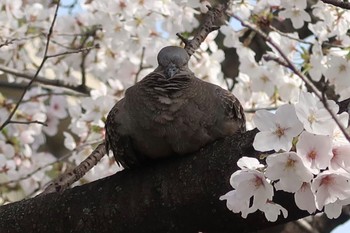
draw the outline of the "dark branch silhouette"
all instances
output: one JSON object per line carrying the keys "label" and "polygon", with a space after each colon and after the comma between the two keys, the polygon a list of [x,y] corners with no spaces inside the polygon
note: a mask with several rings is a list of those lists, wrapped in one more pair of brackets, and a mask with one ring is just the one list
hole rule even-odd
{"label": "dark branch silhouette", "polygon": [[233,172],[237,170],[236,161],[243,156],[251,156],[258,157],[259,153],[253,149],[252,142],[257,131],[255,130],[218,141],[204,148],[200,151],[192,155],[153,162],[137,169],[126,170],[109,177],[59,193],[52,193],[10,204],[0,207],[0,226],[1,232],[34,232],[38,233],[44,232],[147,232],[250,232],[270,227],[274,225],[301,218],[309,214],[295,207],[293,195],[283,192],[277,193],[274,201],[285,207],[290,212],[287,219],[280,218],[277,222],[273,223],[266,220],[263,214],[259,212],[249,215],[247,219],[243,219],[239,214],[234,214],[228,210],[224,201],[220,201],[219,197],[232,189],[229,183],[229,178]]}
{"label": "dark branch silhouette", "polygon": [[350,2],[345,1],[333,0],[322,0],[322,2],[338,7],[345,9],[350,9]]}

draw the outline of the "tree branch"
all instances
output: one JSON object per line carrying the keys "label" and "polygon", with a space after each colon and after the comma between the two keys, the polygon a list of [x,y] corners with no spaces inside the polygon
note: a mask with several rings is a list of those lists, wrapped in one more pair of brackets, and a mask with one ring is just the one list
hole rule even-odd
{"label": "tree branch", "polygon": [[41,70],[45,63],[48,57],[47,57],[50,41],[50,40],[55,22],[57,17],[57,13],[59,8],[60,0],[58,0],[53,19],[50,26],[49,31],[47,35],[47,39],[43,58],[35,74],[30,80],[19,99],[17,103],[13,109],[8,117],[0,127],[0,131],[10,123],[14,115],[22,101],[27,91],[28,91],[32,84],[36,79]]}
{"label": "tree branch", "polygon": [[47,55],[47,58],[52,58],[65,55],[80,53],[84,53],[88,52],[92,49],[101,47],[100,46],[99,44],[95,44],[95,45],[87,47],[83,47],[78,49],[70,50],[55,54],[49,55]]}
{"label": "tree branch", "polygon": [[91,170],[102,158],[106,153],[106,151],[105,142],[101,142],[89,156],[76,167],[73,170],[63,174],[46,188],[42,194],[45,194],[53,192],[57,192],[65,190],[70,187],[71,183],[72,184],[81,178],[85,175],[87,171]]}
{"label": "tree branch", "polygon": [[[74,86],[66,84],[63,82],[59,80],[52,80],[39,75],[38,74],[35,80],[36,83],[41,83],[41,84],[50,86],[59,87],[65,88],[70,90],[84,94],[89,94],[90,92],[90,88],[86,87],[82,88],[81,86]],[[34,78],[34,74],[29,74],[15,70],[16,69],[10,68],[0,64],[0,71],[19,77],[30,80]]]}
{"label": "tree branch", "polygon": [[181,40],[185,45],[184,49],[186,50],[190,57],[191,56],[192,56],[195,51],[199,48],[201,43],[203,42],[210,32],[214,31],[219,29],[219,26],[214,24],[221,18],[225,11],[227,7],[227,4],[219,4],[217,7],[213,8],[207,6],[209,10],[207,14],[205,15],[205,19],[203,25],[201,26],[196,34],[193,39],[189,40],[184,37],[179,33],[176,34]]}
{"label": "tree branch", "polygon": [[278,64],[282,65],[289,69],[301,79],[311,90],[322,103],[323,103],[324,107],[330,115],[335,122],[336,124],[342,132],[346,139],[350,142],[350,136],[347,132],[345,128],[340,122],[336,115],[337,114],[333,112],[328,105],[327,101],[323,95],[313,83],[305,76],[301,73],[301,72],[293,63],[277,44],[265,33],[255,26],[243,20],[239,17],[233,13],[232,17],[233,17],[239,21],[240,21],[242,25],[254,31],[260,35],[267,43],[271,45],[271,47],[275,48],[283,59],[282,61],[280,58],[264,57],[271,60],[275,60]]}
{"label": "tree branch", "polygon": [[150,68],[150,66],[144,66],[143,63],[145,53],[145,49],[147,48],[143,47],[142,46],[142,50],[140,60],[139,68],[137,72],[136,73],[134,83],[135,85],[138,81],[138,79],[140,74],[143,69]]}
{"label": "tree branch", "polygon": [[32,121],[22,121],[10,120],[9,123],[14,124],[39,124],[45,126],[46,126],[48,125],[44,122],[36,120]]}
{"label": "tree branch", "polygon": [[22,38],[13,38],[5,39],[5,41],[4,42],[0,44],[0,48],[5,47],[3,46],[8,46],[18,41],[22,41],[32,39],[40,36],[40,34],[36,34],[38,35],[34,35]]}
{"label": "tree branch", "polygon": [[350,2],[341,1],[337,0],[320,0],[323,2],[327,4],[331,4],[331,5],[345,9],[350,9]]}
{"label": "tree branch", "polygon": [[228,210],[224,201],[220,201],[219,197],[232,189],[229,184],[229,179],[232,173],[238,169],[236,163],[241,156],[251,156],[258,157],[259,153],[253,150],[252,143],[257,130],[239,135],[235,135],[216,142],[206,147],[192,155],[152,162],[140,168],[125,170],[114,175],[82,186],[67,190],[62,193],[52,193],[10,204],[0,207],[0,228],[4,233],[9,232],[52,232],[148,232],[206,232],[249,232],[304,217],[307,213],[298,209],[291,194],[280,192],[275,195],[275,202],[279,203],[290,211],[287,219],[280,218],[276,223],[268,222],[260,212],[249,215],[247,219],[243,219],[239,214],[234,214]]}

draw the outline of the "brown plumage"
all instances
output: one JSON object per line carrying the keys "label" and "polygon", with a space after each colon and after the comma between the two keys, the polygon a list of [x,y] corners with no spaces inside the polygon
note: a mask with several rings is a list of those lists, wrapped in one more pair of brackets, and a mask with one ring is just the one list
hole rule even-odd
{"label": "brown plumage", "polygon": [[158,67],[138,83],[126,90],[125,97],[114,105],[107,118],[106,125],[106,148],[107,152],[111,149],[117,162],[126,168],[137,166],[147,159],[155,159],[164,157],[189,154],[216,140],[236,133],[245,131],[245,119],[242,107],[237,99],[228,91],[216,85],[201,80],[195,77],[188,67],[189,56],[183,48],[172,46],[162,48],[158,55]]}

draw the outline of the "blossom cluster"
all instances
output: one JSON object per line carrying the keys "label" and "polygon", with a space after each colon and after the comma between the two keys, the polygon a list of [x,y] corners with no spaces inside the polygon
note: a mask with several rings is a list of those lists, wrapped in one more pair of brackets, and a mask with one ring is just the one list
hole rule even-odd
{"label": "blossom cluster", "polygon": [[[342,206],[350,204],[350,176],[349,172],[350,158],[350,144],[346,139],[325,107],[323,102],[310,93],[301,92],[299,100],[295,105],[287,104],[280,106],[274,114],[266,110],[257,111],[253,119],[256,126],[259,130],[253,143],[255,149],[262,152],[273,151],[266,159],[266,165],[260,164],[257,159],[244,157],[237,162],[241,170],[236,171],[231,177],[230,184],[235,189],[222,196],[220,200],[226,200],[228,208],[234,212],[241,212],[243,217],[258,210],[262,210],[269,221],[276,221],[281,211],[286,218],[287,210],[278,204],[273,202],[274,190],[280,190],[294,194],[295,203],[301,209],[309,212],[324,211],[329,218],[336,218],[340,215]],[[348,126],[349,117],[348,112],[336,115],[343,128]],[[327,101],[327,105],[335,115],[339,110],[334,101]],[[269,208],[272,204],[275,208]]]}
{"label": "blossom cluster", "polygon": [[[341,212],[341,207],[350,203],[349,164],[350,144],[328,111],[332,111],[343,128],[348,128],[349,115],[345,112],[338,115],[339,107],[336,102],[329,100],[324,96],[322,100],[309,93],[299,77],[275,62],[262,60],[257,61],[255,52],[238,42],[238,38],[242,35],[242,31],[227,27],[220,30],[226,35],[224,42],[225,46],[237,48],[240,64],[240,71],[234,92],[248,108],[263,108],[276,106],[275,111],[260,110],[256,112],[252,118],[251,128],[257,127],[260,132],[256,135],[253,145],[256,150],[270,154],[261,165],[258,160],[244,157],[237,163],[241,169],[231,176],[230,184],[235,189],[219,198],[227,201],[227,207],[235,213],[241,213],[243,217],[258,210],[264,212],[268,220],[275,221],[280,213],[287,217],[287,210],[277,203],[273,202],[274,190],[280,190],[294,194],[296,205],[301,209],[313,214],[317,211],[324,211],[329,218],[337,218]],[[302,41],[296,33],[285,34],[274,30],[267,35],[280,49],[288,59],[304,69],[309,78],[315,82],[324,82],[334,86],[334,91],[339,97],[338,101],[350,98],[349,86],[350,64],[347,53],[341,48],[348,46],[350,38],[346,33],[350,15],[348,11],[326,4],[320,1],[310,7],[313,15],[320,18],[314,24],[306,10],[307,2],[303,0],[290,1],[284,0],[271,1],[237,2],[232,5],[232,12],[245,20],[252,20],[254,15],[272,13],[275,9],[279,9],[277,20],[291,19],[293,28],[297,29],[306,25],[313,32],[313,36],[307,40],[312,42]],[[274,46],[270,46],[272,51],[267,53],[273,57],[284,59]],[[338,45],[323,49],[322,43],[330,43],[332,37],[337,39]]]}

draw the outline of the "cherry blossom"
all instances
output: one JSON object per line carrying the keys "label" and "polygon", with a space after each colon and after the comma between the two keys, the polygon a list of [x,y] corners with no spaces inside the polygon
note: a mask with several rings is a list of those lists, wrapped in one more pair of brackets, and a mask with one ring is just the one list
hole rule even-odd
{"label": "cherry blossom", "polygon": [[59,96],[55,95],[51,97],[50,107],[48,110],[51,115],[56,117],[60,119],[66,118],[67,116],[67,112],[65,108],[66,106],[66,100],[63,96]]}
{"label": "cherry blossom", "polygon": [[309,14],[303,9],[301,9],[297,7],[291,7],[293,8],[286,9],[280,12],[279,15],[281,17],[287,18],[291,19],[293,27],[297,29],[303,27],[305,21],[308,22],[312,21],[311,20],[311,18]]}
{"label": "cherry blossom", "polygon": [[91,98],[86,98],[82,99],[82,106],[85,111],[85,112],[82,116],[83,121],[92,122],[96,125],[101,125],[99,126],[103,127],[102,119],[109,111],[113,106],[114,105],[114,101],[112,97],[107,95],[107,89],[106,85],[102,84],[101,83],[100,89],[92,90],[91,93]]}
{"label": "cherry blossom", "polygon": [[[334,148],[336,146],[345,145],[349,144],[349,142],[346,138],[344,134],[341,130],[337,124],[333,132],[332,139],[333,144]],[[346,111],[338,115],[338,120],[341,125],[345,128],[348,128],[349,119],[349,115]]]}
{"label": "cherry blossom", "polygon": [[65,136],[64,145],[67,149],[72,150],[76,148],[76,143],[74,139],[71,134],[67,132],[63,132],[64,136]]}
{"label": "cherry blossom", "polygon": [[294,105],[283,105],[277,109],[276,113],[274,114],[265,110],[257,111],[253,119],[254,123],[260,131],[256,136],[254,140],[253,145],[256,150],[263,151],[273,150],[277,151],[281,150],[288,151],[292,148],[292,138],[300,134],[303,128],[295,113]]}
{"label": "cherry blossom", "polygon": [[311,185],[312,184],[304,182],[306,183],[303,183],[299,190],[296,192],[294,196],[295,202],[299,209],[308,211],[311,214],[315,212],[316,210],[315,197],[311,189]]}
{"label": "cherry blossom", "polygon": [[278,93],[283,101],[292,103],[296,103],[298,101],[298,97],[300,92],[300,88],[302,84],[301,80],[295,75],[291,75],[289,76],[283,75],[283,83],[282,81],[279,85],[278,83]]}
{"label": "cherry blossom", "polygon": [[[336,36],[336,37],[340,37],[345,34],[346,34],[346,26],[345,26],[349,21],[349,12],[345,11],[343,13],[342,20],[337,20],[339,13],[339,9],[329,4],[326,4],[321,1],[319,1],[314,5],[312,6],[313,10],[313,14],[317,17],[321,19],[321,21],[318,21],[317,25],[318,29],[319,30],[314,32],[317,36],[318,31],[323,31],[323,36],[322,40],[323,42],[326,38],[330,38]],[[327,33],[324,33],[326,29]]]}
{"label": "cherry blossom", "polygon": [[[230,181],[231,186],[235,189],[220,197],[220,200],[227,200],[227,206],[230,206],[232,211],[236,213],[241,212],[244,218],[250,213],[254,212],[265,205],[268,200],[272,199],[273,193],[273,188],[271,184],[267,182],[266,178],[264,177],[263,173],[257,171],[251,170],[247,170],[241,171],[241,170],[236,172],[231,176]],[[250,199],[253,199],[253,205],[249,206]]]}
{"label": "cherry blossom", "polygon": [[275,91],[276,84],[275,83],[274,77],[277,77],[272,73],[274,72],[260,66],[250,75],[250,76],[252,80],[252,84],[251,85],[252,91],[258,92],[260,91],[264,91],[269,97],[273,95]]}
{"label": "cherry blossom", "polygon": [[275,222],[280,214],[282,213],[283,217],[286,218],[288,217],[288,212],[285,208],[278,204],[269,201],[261,208],[260,209],[264,214],[267,220],[271,222]]}
{"label": "cherry blossom", "polygon": [[309,72],[311,78],[315,81],[320,81],[322,74],[326,72],[326,65],[327,57],[323,56],[323,55],[320,44],[316,43],[315,44],[312,48],[312,54],[310,54],[310,67],[311,65]]}
{"label": "cherry blossom", "polygon": [[233,191],[230,191],[224,195],[220,197],[220,200],[226,200],[226,205],[228,209],[235,213],[237,213],[241,212],[242,217],[245,218],[246,218],[248,214],[256,211],[257,210],[251,211],[249,211],[249,205],[250,201],[251,200],[247,199],[242,200],[240,196],[236,190],[231,190]]}
{"label": "cherry blossom", "polygon": [[[303,123],[304,127],[308,132],[316,134],[325,135],[332,135],[335,125],[335,123],[331,116],[325,108],[322,102],[316,98],[313,94],[306,92],[301,92],[299,98],[299,102],[295,104],[296,113],[299,120]],[[335,102],[331,100],[327,100],[327,105],[334,113],[338,113],[339,107]]]}
{"label": "cherry blossom", "polygon": [[281,5],[281,0],[261,0],[260,2],[259,0],[253,10],[254,13],[260,12],[264,10],[268,7],[275,7]]}
{"label": "cherry blossom", "polygon": [[324,73],[325,77],[330,81],[330,83],[335,85],[335,88],[336,92],[341,94],[341,96],[340,100],[343,100],[350,97],[350,94],[342,91],[346,91],[350,84],[349,76],[350,74],[350,62],[346,58],[341,56],[331,55],[330,57],[329,55],[328,67]]}
{"label": "cherry blossom", "polygon": [[255,72],[257,69],[259,65],[258,64],[255,60],[255,52],[245,47],[238,47],[237,50],[237,54],[238,52],[241,56],[239,57],[240,61],[239,69],[240,71],[241,72],[248,75]]}
{"label": "cherry blossom", "polygon": [[304,165],[310,169],[314,174],[318,174],[321,169],[325,169],[330,165],[330,161],[332,157],[331,152],[332,148],[332,144],[330,136],[316,135],[312,134],[305,131],[300,135],[297,145],[296,143],[296,149],[297,153],[303,161]]}
{"label": "cherry blossom", "polygon": [[225,36],[225,37],[223,42],[224,46],[229,48],[232,47],[236,47],[240,46],[240,43],[238,43],[239,39],[239,36],[241,36],[241,33],[235,31],[232,27],[228,25],[225,25],[220,28],[220,32],[222,32]]}
{"label": "cherry blossom", "polygon": [[339,145],[332,148],[332,158],[330,164],[330,168],[333,170],[339,170],[345,172],[349,172],[350,164],[350,160],[349,156],[350,152],[350,144],[346,144],[348,145]]}
{"label": "cherry blossom", "polygon": [[22,1],[20,0],[16,0],[10,1],[12,0],[6,0],[5,7],[7,11],[9,17],[13,17],[12,16],[19,19],[23,17],[23,10],[21,9],[22,5]]}
{"label": "cherry blossom", "polygon": [[6,158],[4,154],[0,154],[0,174],[6,174],[10,171],[14,171],[16,167],[14,160],[10,159],[10,161],[7,157]]}
{"label": "cherry blossom", "polygon": [[3,142],[5,141],[0,141],[0,154],[4,155],[5,157],[9,159],[13,158],[14,154],[15,156],[15,151],[13,145]]}
{"label": "cherry blossom", "polygon": [[317,176],[313,181],[311,185],[311,189],[315,196],[316,206],[319,211],[325,206],[329,204],[335,203],[337,201],[344,201],[350,197],[350,185],[349,181],[350,177],[348,173],[342,173],[338,172],[336,173],[328,171],[325,171],[317,175]]}
{"label": "cherry blossom", "polygon": [[242,169],[248,169],[255,170],[259,168],[263,168],[265,166],[259,162],[256,158],[247,157],[243,156],[245,157],[240,158],[237,163],[238,167]]}
{"label": "cherry blossom", "polygon": [[247,103],[250,101],[253,94],[251,90],[251,81],[249,76],[243,73],[239,73],[238,77],[237,78],[237,83],[234,87],[233,92],[236,97],[242,102],[240,103]]}
{"label": "cherry blossom", "polygon": [[344,200],[339,200],[339,199],[332,203],[327,204],[324,208],[324,212],[328,218],[332,219],[337,218],[341,215],[342,211],[342,207],[350,204],[350,198],[348,198]]}
{"label": "cherry blossom", "polygon": [[277,154],[269,155],[266,160],[267,166],[265,174],[267,178],[276,182],[273,186],[278,190],[283,190],[287,192],[295,192],[299,190],[302,186],[304,182],[310,182],[313,177],[312,173],[305,167],[300,157],[294,152],[287,152],[285,153],[281,153]]}
{"label": "cherry blossom", "polygon": [[[231,177],[230,182],[232,186],[235,190],[230,191],[224,195],[220,197],[220,200],[226,200],[226,204],[229,210],[235,213],[241,212],[243,218],[246,218],[248,214],[255,212],[257,210],[261,210],[269,221],[276,221],[281,212],[285,218],[288,216],[287,210],[278,204],[271,201],[273,194],[273,190],[272,186],[266,179],[261,172],[250,169],[251,168],[261,167],[259,163],[256,159],[250,158],[241,158],[239,161],[240,166],[245,170],[236,171]],[[249,203],[252,201],[252,204]]]}
{"label": "cherry blossom", "polygon": [[44,131],[47,135],[52,136],[56,135],[58,131],[59,119],[55,116],[50,113],[52,112],[48,112],[46,118],[47,116],[46,122],[47,126],[43,128],[43,133]]}
{"label": "cherry blossom", "polygon": [[244,19],[248,19],[251,14],[251,9],[252,11],[253,7],[249,2],[250,1],[238,1],[240,2],[235,2],[232,4],[231,5],[232,9],[229,9],[233,12],[236,12],[240,17]]}
{"label": "cherry blossom", "polygon": [[297,7],[301,9],[305,9],[307,6],[307,1],[305,0],[281,0],[281,5],[286,8],[293,6]]}
{"label": "cherry blossom", "polygon": [[[290,38],[294,38],[298,39],[298,34],[296,33],[289,33],[288,36],[290,37],[283,36],[280,34],[276,32],[271,32],[270,31],[269,36],[283,51],[286,51],[286,53],[290,59],[293,59],[294,55],[295,55],[296,49],[297,44],[295,40],[290,39]],[[279,55],[279,53],[274,47],[270,48],[274,51],[274,55],[280,56]]]}

